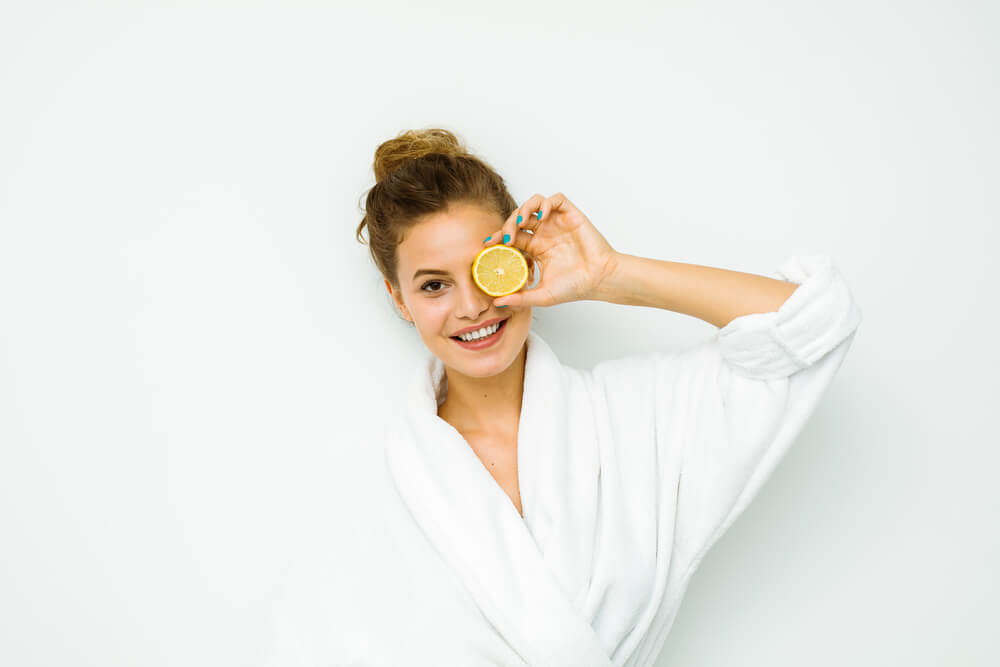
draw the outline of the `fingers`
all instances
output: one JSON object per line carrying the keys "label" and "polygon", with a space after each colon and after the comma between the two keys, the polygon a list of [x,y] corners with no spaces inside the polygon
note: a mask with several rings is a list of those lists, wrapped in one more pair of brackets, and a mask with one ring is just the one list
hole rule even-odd
{"label": "fingers", "polygon": [[550,219],[552,214],[557,211],[566,211],[574,208],[562,192],[557,192],[548,198],[543,200],[540,204],[538,214],[535,218],[539,221]]}
{"label": "fingers", "polygon": [[504,223],[502,234],[507,234],[510,240],[507,245],[513,244],[516,239],[516,232],[519,230],[530,229],[536,229],[538,220],[537,214],[545,198],[539,194],[535,194],[523,203],[514,211],[511,214]]}
{"label": "fingers", "polygon": [[499,232],[492,235],[489,241],[484,241],[483,248],[498,244],[502,244],[511,247],[515,247],[526,253],[528,252],[528,245],[534,236],[531,232],[521,229],[514,231],[513,229],[513,234],[506,243],[503,242],[504,234],[509,234],[503,227]]}
{"label": "fingers", "polygon": [[[526,245],[531,239],[531,234],[556,211],[567,211],[576,209],[563,193],[559,192],[547,198],[537,193],[523,203],[509,215],[498,232],[492,235],[488,241],[483,241],[486,245],[501,243],[526,249]],[[526,237],[521,232],[526,230],[530,232]],[[503,241],[506,234],[507,242]]]}
{"label": "fingers", "polygon": [[524,231],[533,229],[537,227],[537,221],[536,212],[545,198],[538,193],[523,203],[510,214],[499,230],[490,236],[488,240],[483,242],[485,246],[502,243],[508,246],[516,246],[525,250],[527,242],[531,240],[531,234]]}
{"label": "fingers", "polygon": [[[511,214],[505,224],[513,220],[515,225],[521,229],[527,229],[532,230],[536,229],[555,212],[564,212],[577,211],[575,207],[562,192],[558,192],[545,199],[541,194],[536,194],[526,201]],[[522,222],[518,225],[517,220],[518,216],[522,216]]]}

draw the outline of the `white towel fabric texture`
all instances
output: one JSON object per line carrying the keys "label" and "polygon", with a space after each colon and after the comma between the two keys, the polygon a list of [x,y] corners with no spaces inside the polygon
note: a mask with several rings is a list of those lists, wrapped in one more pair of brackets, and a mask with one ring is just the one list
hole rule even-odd
{"label": "white towel fabric texture", "polygon": [[404,395],[406,400],[385,430],[383,473],[366,498],[353,498],[334,524],[315,527],[273,608],[268,661],[273,667],[389,665],[481,666],[492,665],[647,667],[656,662],[688,584],[704,555],[748,506],[806,424],[845,358],[863,315],[842,275],[828,256],[789,257],[771,277],[800,284],[778,311],[737,317],[707,341],[680,352],[646,354],[599,362],[591,371],[565,366],[537,333],[529,332],[516,461],[524,518],[457,430],[436,415],[445,379],[443,363],[429,352]]}

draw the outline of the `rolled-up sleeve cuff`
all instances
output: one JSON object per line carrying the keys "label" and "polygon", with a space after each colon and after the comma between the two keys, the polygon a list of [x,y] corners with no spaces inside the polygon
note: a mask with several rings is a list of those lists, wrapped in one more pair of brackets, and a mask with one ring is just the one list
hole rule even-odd
{"label": "rolled-up sleeve cuff", "polygon": [[777,311],[744,315],[736,318],[716,333],[722,357],[741,372],[757,379],[777,379],[789,376],[813,364],[839,345],[855,331],[862,319],[861,309],[855,301],[847,283],[828,255],[790,256],[770,277],[796,283],[800,285]]}

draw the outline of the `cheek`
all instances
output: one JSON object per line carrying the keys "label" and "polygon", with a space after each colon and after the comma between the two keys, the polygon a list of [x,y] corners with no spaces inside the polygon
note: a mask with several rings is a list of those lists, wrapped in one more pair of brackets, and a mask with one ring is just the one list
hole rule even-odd
{"label": "cheek", "polygon": [[[507,326],[512,328],[512,330],[523,333],[525,331],[530,327],[531,319],[531,315],[530,311],[520,311],[515,313],[510,319]],[[504,312],[502,308],[500,312]]]}
{"label": "cheek", "polygon": [[441,298],[433,299],[431,303],[425,303],[420,305],[420,316],[425,328],[432,331],[444,330],[449,320],[449,316],[451,309],[447,303]]}

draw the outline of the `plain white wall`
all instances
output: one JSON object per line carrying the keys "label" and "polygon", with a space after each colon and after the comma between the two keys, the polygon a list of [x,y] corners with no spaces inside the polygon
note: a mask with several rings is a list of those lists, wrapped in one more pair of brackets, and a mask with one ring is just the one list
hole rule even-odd
{"label": "plain white wall", "polygon": [[[371,462],[365,440],[391,402],[397,380],[425,348],[396,315],[365,247],[353,239],[376,145],[404,129],[440,124],[457,132],[505,176],[516,199],[563,190],[620,252],[765,274],[791,254],[830,253],[851,284],[866,316],[849,356],[815,416],[756,501],[706,558],[691,585],[660,662],[664,665],[995,665],[1000,548],[997,429],[987,410],[997,407],[996,279],[1000,22],[996,3],[946,2],[550,2],[284,2],[92,3],[7,2],[0,10],[0,655],[2,665],[209,666],[255,664],[270,594],[316,506],[350,500],[350,484]],[[569,365],[698,343],[716,330],[705,322],[667,311],[584,301],[535,311],[535,327]]]}

